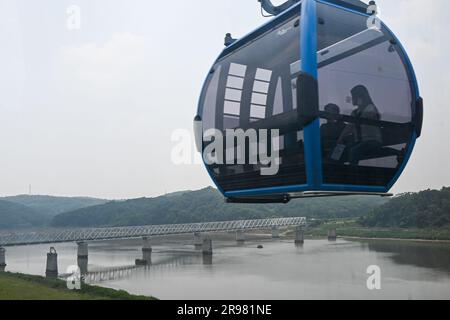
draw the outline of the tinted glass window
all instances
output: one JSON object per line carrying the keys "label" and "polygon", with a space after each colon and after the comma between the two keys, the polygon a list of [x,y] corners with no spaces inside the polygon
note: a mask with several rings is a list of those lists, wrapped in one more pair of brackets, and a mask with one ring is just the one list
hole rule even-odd
{"label": "tinted glass window", "polygon": [[[242,165],[215,165],[209,166],[216,180],[225,191],[305,184],[306,180],[303,151],[303,134],[299,134],[303,129],[297,124],[295,88],[294,83],[298,72],[291,67],[300,59],[300,38],[299,15],[282,22],[274,29],[242,46],[222,58],[215,64],[209,77],[202,98],[203,108],[204,130],[214,128],[219,130],[225,135],[225,130],[239,128],[246,131],[252,129],[280,129],[280,135],[268,144],[280,153],[278,174],[271,176],[261,176],[261,165],[250,164]],[[250,157],[250,153],[243,155],[236,151],[236,160],[240,157]],[[253,148],[247,145],[248,153]]]}
{"label": "tinted glass window", "polygon": [[387,30],[367,29],[367,17],[324,4],[319,4],[319,12],[320,22],[318,27],[319,45],[318,59],[319,67],[319,101],[322,118],[321,129],[324,183],[360,185],[385,186],[395,175],[402,163],[412,134],[412,108],[413,98],[412,87],[400,49]]}

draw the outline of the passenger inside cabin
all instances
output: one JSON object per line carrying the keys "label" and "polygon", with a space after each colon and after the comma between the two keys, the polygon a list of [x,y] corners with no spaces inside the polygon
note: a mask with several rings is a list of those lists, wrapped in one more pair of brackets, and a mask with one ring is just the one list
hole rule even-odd
{"label": "passenger inside cabin", "polygon": [[[348,162],[352,165],[357,166],[361,160],[375,158],[378,151],[381,150],[383,141],[380,127],[372,122],[381,120],[381,116],[371,97],[367,88],[362,85],[357,85],[351,91],[352,103],[356,108],[351,115],[354,118],[354,122],[347,124],[338,141],[338,144],[344,144],[347,146],[348,154]],[[346,143],[348,136],[352,136],[354,141],[350,143]]]}
{"label": "passenger inside cabin", "polygon": [[326,118],[327,122],[321,125],[321,134],[322,142],[323,158],[330,160],[334,150],[336,146],[336,141],[338,140],[346,126],[344,122],[340,118],[340,108],[338,105],[330,103],[323,108],[326,114],[324,117]]}

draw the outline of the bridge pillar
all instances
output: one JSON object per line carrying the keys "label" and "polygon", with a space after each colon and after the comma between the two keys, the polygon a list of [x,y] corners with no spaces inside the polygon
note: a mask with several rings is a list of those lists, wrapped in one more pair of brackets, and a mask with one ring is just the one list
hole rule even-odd
{"label": "bridge pillar", "polygon": [[77,263],[81,273],[83,275],[87,274],[88,270],[88,243],[84,242],[78,242]]}
{"label": "bridge pillar", "polygon": [[4,272],[6,267],[6,260],[5,256],[6,250],[2,247],[0,247],[0,272]]}
{"label": "bridge pillar", "polygon": [[140,265],[145,266],[151,265],[152,246],[151,245],[151,238],[147,237],[143,237],[142,258],[143,259],[136,259],[136,265]]}
{"label": "bridge pillar", "polygon": [[77,256],[79,258],[83,258],[88,259],[88,243],[84,242],[79,242],[77,243],[78,247]]}
{"label": "bridge pillar", "polygon": [[295,244],[296,244],[300,245],[304,243],[304,231],[302,226],[297,226],[295,230]]}
{"label": "bridge pillar", "polygon": [[236,232],[236,241],[239,243],[237,244],[241,244],[245,242],[245,234],[243,230],[239,230],[237,231]]}
{"label": "bridge pillar", "polygon": [[337,239],[337,230],[335,229],[332,229],[328,230],[328,240],[331,241],[336,241]]}
{"label": "bridge pillar", "polygon": [[46,277],[51,278],[57,278],[58,276],[58,268],[57,253],[55,248],[51,246],[49,254],[48,252],[47,254],[46,273]]}
{"label": "bridge pillar", "polygon": [[205,238],[203,241],[202,248],[202,252],[204,256],[212,256],[213,254],[212,240],[208,238]]}
{"label": "bridge pillar", "polygon": [[194,235],[194,243],[195,249],[201,249],[203,245],[203,240],[200,232],[195,232]]}
{"label": "bridge pillar", "polygon": [[280,234],[279,229],[278,227],[272,227],[272,239],[276,239],[280,238]]}

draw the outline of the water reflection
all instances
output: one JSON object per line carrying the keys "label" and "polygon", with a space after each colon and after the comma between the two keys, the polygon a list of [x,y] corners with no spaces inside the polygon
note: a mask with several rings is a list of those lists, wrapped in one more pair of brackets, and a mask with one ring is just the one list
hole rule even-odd
{"label": "water reflection", "polygon": [[440,243],[418,242],[396,241],[374,241],[366,243],[369,250],[377,252],[390,254],[390,258],[397,264],[402,265],[411,265],[424,268],[439,270],[450,274],[450,244]]}
{"label": "water reflection", "polygon": [[[168,271],[169,272],[177,269],[183,266],[195,263],[198,263],[200,255],[195,256],[181,255],[183,256],[169,258],[159,262],[156,264],[136,265],[120,266],[112,267],[96,268],[90,271],[86,272],[81,271],[82,275],[86,282],[90,284],[130,279],[137,276],[139,277],[148,278],[151,273],[156,273],[163,274]],[[203,264],[208,265],[212,265],[212,256],[203,256]]]}
{"label": "water reflection", "polygon": [[202,255],[202,261],[203,265],[208,266],[212,265],[213,263],[213,255]]}

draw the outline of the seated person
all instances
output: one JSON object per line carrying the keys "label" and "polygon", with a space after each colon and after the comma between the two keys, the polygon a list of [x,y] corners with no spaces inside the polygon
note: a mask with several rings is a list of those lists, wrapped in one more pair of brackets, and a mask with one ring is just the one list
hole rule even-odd
{"label": "seated person", "polygon": [[351,115],[356,120],[355,123],[348,124],[342,133],[337,144],[343,144],[346,137],[350,134],[354,136],[354,143],[346,144],[348,148],[348,160],[351,165],[357,165],[364,157],[372,154],[381,149],[383,140],[381,130],[379,126],[361,123],[361,119],[375,120],[377,121],[381,120],[381,116],[371,97],[367,88],[362,85],[358,85],[351,90],[352,102],[356,108]]}
{"label": "seated person", "polygon": [[340,119],[340,108],[335,104],[330,103],[324,107],[324,111],[327,113],[325,117],[328,123],[321,125],[321,129],[322,149],[324,159],[330,159],[333,152],[336,146],[336,144],[346,126]]}

